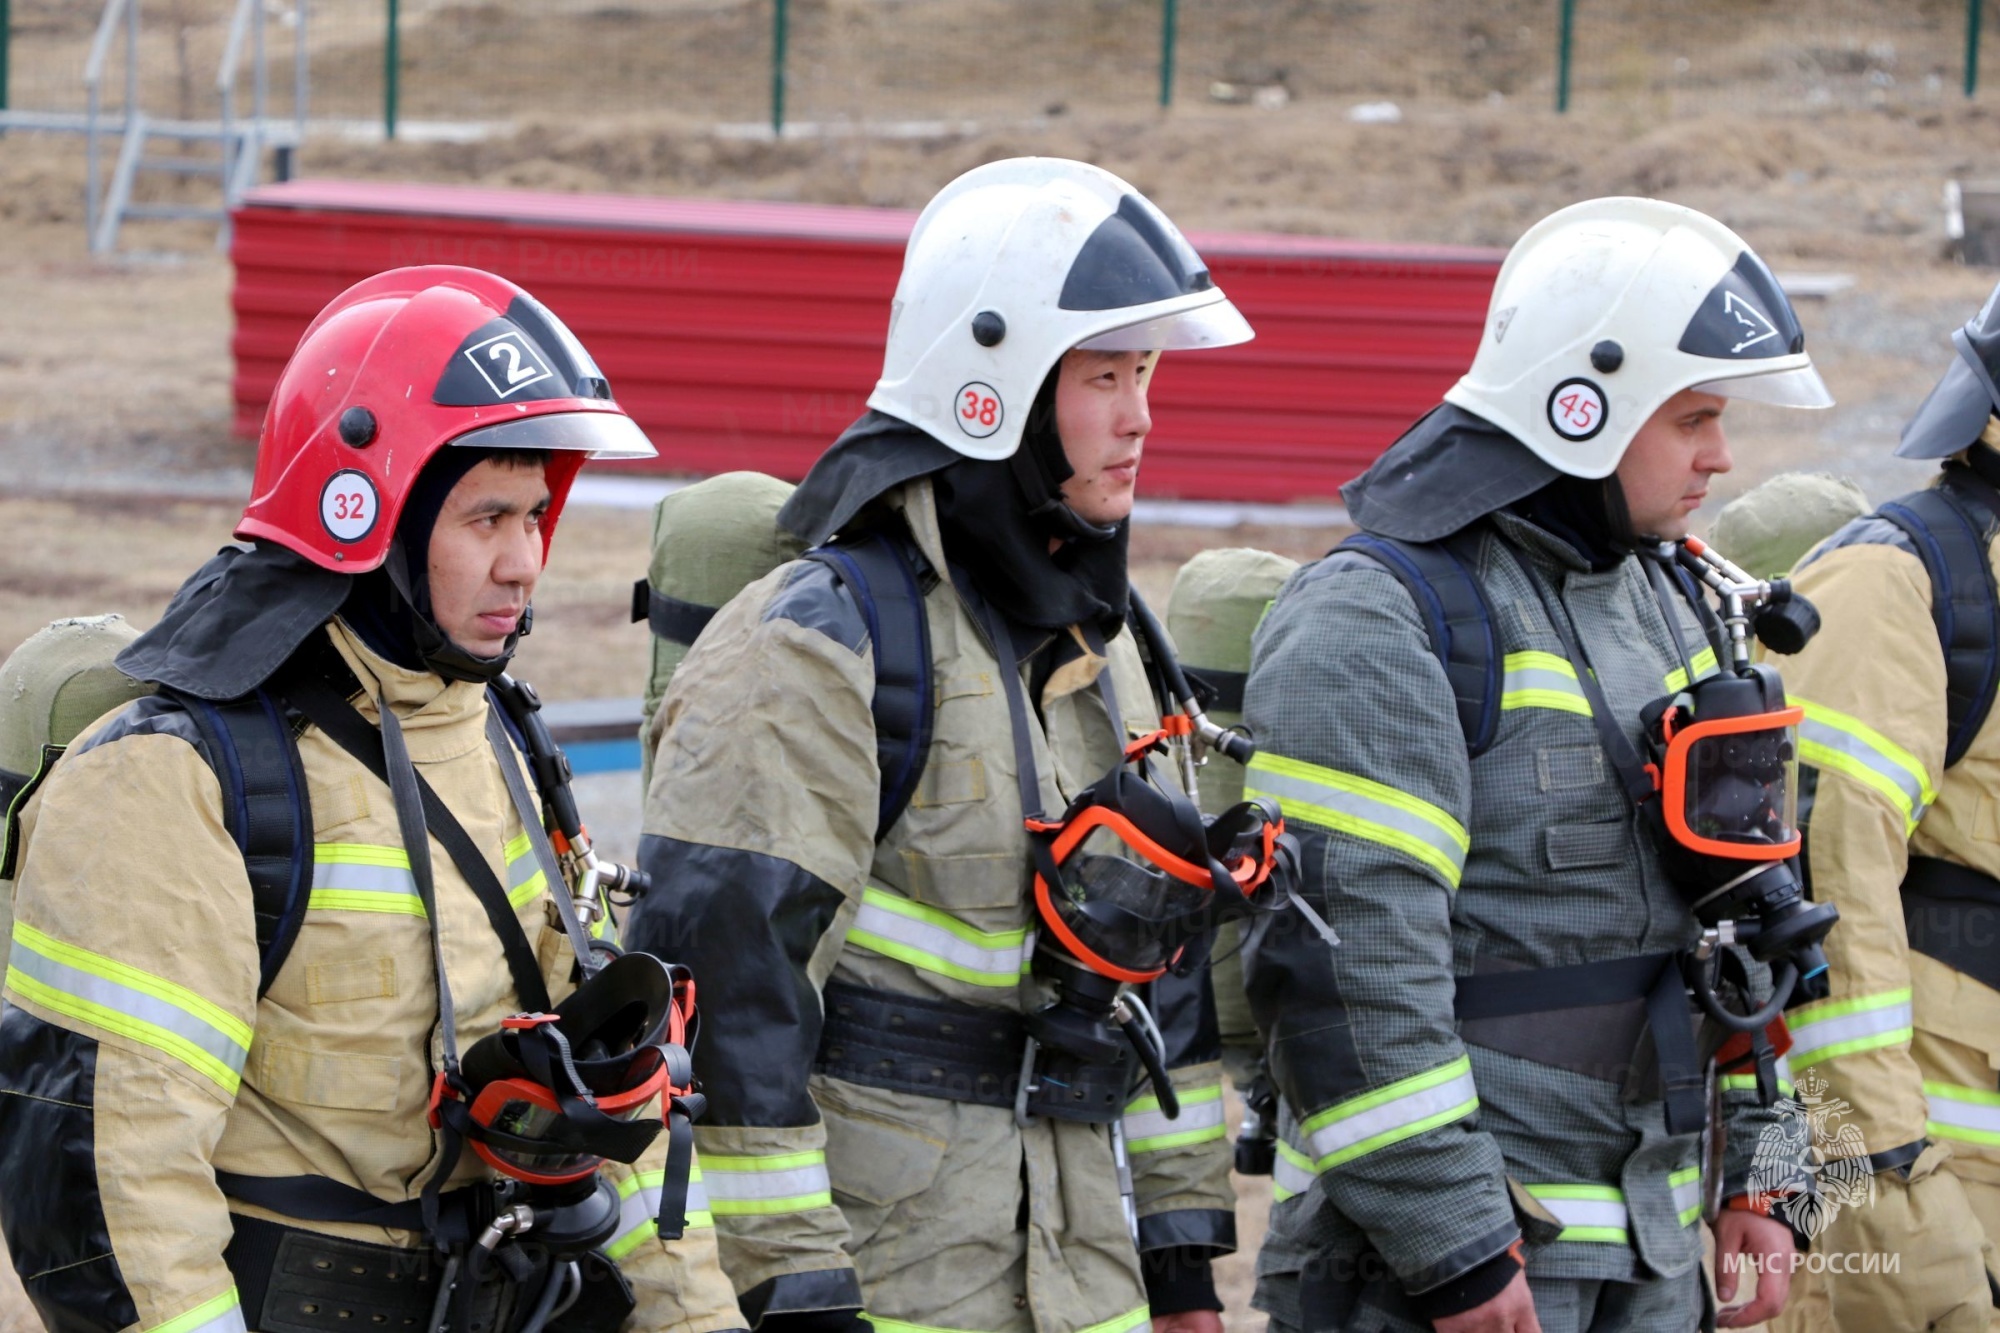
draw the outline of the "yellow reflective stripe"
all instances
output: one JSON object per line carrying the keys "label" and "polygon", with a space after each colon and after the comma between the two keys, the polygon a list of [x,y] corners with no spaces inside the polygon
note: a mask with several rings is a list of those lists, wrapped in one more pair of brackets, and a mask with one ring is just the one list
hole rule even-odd
{"label": "yellow reflective stripe", "polygon": [[1668,1179],[1672,1200],[1678,1211],[1678,1222],[1685,1227],[1701,1216],[1702,1208],[1700,1185],[1701,1167],[1691,1166],[1671,1173]]}
{"label": "yellow reflective stripe", "polygon": [[1143,1304],[1125,1313],[1082,1329],[1077,1333],[1143,1333],[1151,1327],[1150,1306]]}
{"label": "yellow reflective stripe", "polygon": [[946,977],[982,987],[1015,987],[1029,968],[1032,933],[1025,928],[996,932],[978,930],[946,913],[871,884],[864,889],[862,905],[846,936],[847,943]]}
{"label": "yellow reflective stripe", "polygon": [[1798,731],[1800,762],[1836,771],[1874,790],[1890,802],[1903,815],[1907,833],[1913,829],[1937,795],[1922,764],[1906,750],[1855,717],[1795,696],[1791,702],[1803,708],[1805,717]]}
{"label": "yellow reflective stripe", "polygon": [[2000,1146],[2000,1091],[1927,1080],[1922,1084],[1928,1100],[1929,1112],[1927,1131],[1930,1135],[1988,1146]]}
{"label": "yellow reflective stripe", "polygon": [[14,925],[12,954],[5,982],[20,998],[159,1050],[196,1070],[233,1097],[240,1087],[240,1075],[254,1034],[250,1026],[191,990],[129,965],[55,939],[18,920]]}
{"label": "yellow reflective stripe", "polygon": [[168,1321],[151,1327],[144,1333],[244,1333],[245,1327],[237,1288],[232,1286],[228,1291]]}
{"label": "yellow reflective stripe", "polygon": [[374,912],[424,917],[425,913],[410,868],[407,852],[399,847],[352,843],[315,844],[313,873],[308,900],[308,909]]}
{"label": "yellow reflective stripe", "polygon": [[[614,1261],[624,1258],[645,1241],[658,1235],[656,1218],[660,1207],[665,1175],[664,1169],[634,1173],[617,1181],[616,1186],[621,1201],[620,1230],[604,1248],[605,1254]],[[685,1210],[685,1228],[690,1229],[714,1226],[698,1162],[691,1170]]]}
{"label": "yellow reflective stripe", "polygon": [[517,910],[538,897],[546,887],[546,877],[533,850],[530,834],[525,829],[506,844],[504,850],[509,903]]}
{"label": "yellow reflective stripe", "polygon": [[1405,1079],[1320,1112],[1301,1125],[1319,1172],[1471,1114],[1479,1106],[1468,1057],[1463,1055],[1443,1066]]}
{"label": "yellow reflective stripe", "polygon": [[824,1151],[817,1151],[761,1156],[706,1156],[702,1159],[710,1211],[716,1216],[769,1215],[831,1206],[832,1201]]}
{"label": "yellow reflective stripe", "polygon": [[1304,1193],[1310,1188],[1318,1173],[1314,1168],[1310,1158],[1286,1140],[1280,1138],[1275,1142],[1276,1152],[1272,1173],[1274,1202],[1281,1202]]}
{"label": "yellow reflective stripe", "polygon": [[[1690,661],[1693,668],[1693,680],[1700,680],[1716,673],[1719,669],[1717,655],[1712,647],[1705,647],[1696,653]],[[1676,693],[1684,689],[1691,683],[1688,670],[1678,666],[1664,676],[1666,693]]]}
{"label": "yellow reflective stripe", "polygon": [[1591,1243],[1629,1243],[1629,1218],[1623,1193],[1614,1187],[1578,1184],[1525,1184],[1526,1191],[1545,1206],[1563,1226],[1557,1240]]}
{"label": "yellow reflective stripe", "polygon": [[1558,655],[1537,651],[1508,653],[1504,658],[1501,706],[1503,711],[1527,708],[1543,708],[1590,716],[1593,710],[1578,683],[1574,665]]}
{"label": "yellow reflective stripe", "polygon": [[1262,751],[1248,765],[1246,796],[1278,799],[1286,816],[1392,848],[1436,872],[1450,888],[1457,888],[1471,840],[1460,823],[1444,810],[1409,794],[1365,778]]}
{"label": "yellow reflective stripe", "polygon": [[1799,1068],[1852,1053],[1904,1044],[1912,1040],[1912,989],[1904,988],[1895,991],[1807,1005],[1795,1010],[1787,1020],[1794,1044],[1788,1054],[1789,1063]]}
{"label": "yellow reflective stripe", "polygon": [[1172,1121],[1166,1118],[1155,1095],[1149,1095],[1135,1100],[1126,1107],[1121,1123],[1128,1152],[1135,1154],[1162,1150],[1222,1139],[1228,1134],[1221,1085],[1217,1083],[1179,1091],[1180,1116]]}

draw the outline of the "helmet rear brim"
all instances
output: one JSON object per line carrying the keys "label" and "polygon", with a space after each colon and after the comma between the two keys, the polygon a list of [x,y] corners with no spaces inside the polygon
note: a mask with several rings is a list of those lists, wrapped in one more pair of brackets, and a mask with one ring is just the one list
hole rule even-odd
{"label": "helmet rear brim", "polygon": [[1804,409],[1822,409],[1834,406],[1835,400],[1815,367],[1807,364],[1787,370],[1708,381],[1691,386],[1695,391],[1782,407]]}
{"label": "helmet rear brim", "polygon": [[1969,365],[1962,354],[1955,357],[1934,388],[1904,428],[1895,455],[1915,459],[1946,458],[1977,442],[1995,410],[1994,400],[1982,376]]}
{"label": "helmet rear brim", "polygon": [[636,459],[656,457],[658,452],[635,422],[619,412],[569,411],[520,417],[470,431],[450,440],[451,447],[585,452],[590,459]]}

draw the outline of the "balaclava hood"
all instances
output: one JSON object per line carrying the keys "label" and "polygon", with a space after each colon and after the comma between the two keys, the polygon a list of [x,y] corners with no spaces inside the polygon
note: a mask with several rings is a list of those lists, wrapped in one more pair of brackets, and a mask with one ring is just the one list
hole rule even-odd
{"label": "balaclava hood", "polygon": [[[1128,522],[1114,524],[1095,540],[1083,540],[1046,505],[1058,493],[1062,478],[1049,481],[1048,448],[1068,466],[1055,433],[1051,391],[1050,411],[1036,413],[1021,451],[1038,450],[1034,468],[1017,467],[1014,459],[979,460],[962,457],[916,427],[873,410],[852,425],[820,459],[781,511],[778,522],[810,544],[822,543],[847,526],[874,501],[908,481],[928,475],[932,481],[947,559],[970,577],[976,591],[1021,625],[1045,629],[1094,620],[1109,638],[1123,622],[1129,600],[1126,567]],[[1021,473],[1045,479],[1031,500]],[[1053,555],[1048,548],[1052,536],[1064,542]]]}

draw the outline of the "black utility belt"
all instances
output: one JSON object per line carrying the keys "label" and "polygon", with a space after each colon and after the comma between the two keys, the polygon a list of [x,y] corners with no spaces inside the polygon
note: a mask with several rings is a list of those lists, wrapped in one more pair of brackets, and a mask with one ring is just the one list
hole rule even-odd
{"label": "black utility belt", "polygon": [[1909,947],[1996,990],[2000,990],[2000,881],[1979,871],[1941,859],[1912,856],[1902,886],[1903,908]]}
{"label": "black utility belt", "polygon": [[[432,1246],[397,1248],[353,1241],[239,1215],[233,1217],[234,1235],[223,1255],[237,1286],[247,1324],[263,1333],[352,1333],[380,1328],[395,1333],[426,1333],[444,1278],[446,1262]],[[496,1276],[472,1293],[471,1324],[489,1331],[511,1327],[519,1310],[518,1292],[496,1269]]]}
{"label": "black utility belt", "polygon": [[[950,1001],[906,996],[832,981],[824,988],[825,1017],[814,1071],[851,1083],[963,1103],[1014,1108],[1020,1085],[1028,1036],[1023,1018],[1017,1013]],[[1043,1073],[1028,1096],[1027,1109],[1035,1116],[1089,1123],[1112,1123],[1121,1117],[1130,1084],[1129,1066],[1124,1059],[1112,1064],[1065,1067],[1060,1081]]]}
{"label": "black utility belt", "polygon": [[[1607,1081],[1627,1082],[1643,1035],[1650,1027],[1654,1061],[1645,1087],[1664,1101],[1669,1133],[1698,1131],[1706,1121],[1705,1070],[1694,1035],[1694,1015],[1676,953],[1654,953],[1586,964],[1475,974],[1456,978],[1455,1012],[1463,1041]],[[1550,1021],[1549,1014],[1568,1013],[1571,1021]]]}

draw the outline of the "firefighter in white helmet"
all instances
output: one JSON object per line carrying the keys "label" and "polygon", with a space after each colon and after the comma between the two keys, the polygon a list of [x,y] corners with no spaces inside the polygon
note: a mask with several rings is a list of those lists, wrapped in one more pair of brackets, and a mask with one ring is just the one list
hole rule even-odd
{"label": "firefighter in white helmet", "polygon": [[[1340,936],[1335,949],[1302,920],[1246,951],[1246,981],[1283,1099],[1274,1213],[1256,1300],[1278,1329],[1693,1330],[1704,1318],[1701,1221],[1706,1196],[1730,1201],[1715,1220],[1719,1254],[1780,1261],[1749,1306],[1721,1312],[1724,1327],[1757,1322],[1781,1304],[1792,1234],[1748,1207],[1747,1168],[1771,1113],[1750,1087],[1729,1081],[1715,1122],[1703,1086],[1716,1044],[1697,1037],[1684,960],[1702,932],[1687,846],[1654,833],[1663,793],[1644,766],[1642,714],[1718,675],[1718,649],[1659,543],[1682,537],[1712,478],[1732,465],[1720,417],[1736,396],[1804,406],[1829,403],[1785,297],[1746,243],[1710,217],[1664,202],[1612,197],[1567,207],[1531,228],[1505,260],[1473,366],[1344,496],[1362,534],[1291,578],[1257,631],[1244,711],[1260,750],[1247,769],[1246,794],[1275,797],[1304,846],[1302,897]],[[1765,962],[1730,952],[1717,993],[1758,1026],[1735,1044],[1773,1060],[1757,1009],[1772,992]],[[1790,898],[1770,903],[1821,929],[1784,871],[1723,856],[1693,868],[1720,884],[1767,874]],[[1701,1143],[1726,1133],[1726,1154],[1705,1178]]]}
{"label": "firefighter in white helmet", "polygon": [[[641,860],[659,886],[629,922],[629,939],[698,968],[706,1020],[696,1058],[710,1107],[697,1132],[724,1259],[749,1320],[768,1333],[859,1328],[862,1308],[877,1329],[1063,1333],[1219,1328],[1209,1262],[1235,1240],[1214,1025],[1200,966],[1140,986],[1160,1018],[1177,1119],[1157,1087],[1137,1097],[1124,1041],[1078,1058],[1107,1028],[1077,998],[1132,990],[1072,950],[1050,961],[1057,926],[1037,911],[1032,816],[1052,827],[1073,797],[1119,762],[1128,740],[1161,730],[1161,713],[1128,620],[1127,534],[1158,352],[1243,342],[1251,331],[1172,223],[1125,181],[1084,163],[1032,157],[980,166],[941,190],[916,223],[895,299],[883,372],[866,413],[822,457],[781,514],[781,523],[821,549],[749,586],[710,621],[675,676],[656,722]],[[1120,974],[1159,969],[1100,956]]]}

